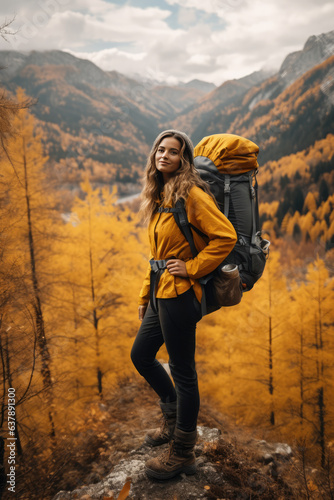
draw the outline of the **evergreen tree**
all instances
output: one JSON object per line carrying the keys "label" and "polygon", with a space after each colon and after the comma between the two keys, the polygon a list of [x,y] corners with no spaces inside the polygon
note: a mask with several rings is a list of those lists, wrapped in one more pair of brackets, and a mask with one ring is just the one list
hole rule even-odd
{"label": "evergreen tree", "polygon": [[319,190],[319,205],[323,202],[325,202],[328,198],[330,193],[329,192],[328,184],[327,183],[325,179],[322,179],[320,183]]}
{"label": "evergreen tree", "polygon": [[292,196],[292,211],[294,212],[299,211],[297,212],[301,213],[304,205],[304,196],[302,190],[299,186],[297,186],[293,189]]}

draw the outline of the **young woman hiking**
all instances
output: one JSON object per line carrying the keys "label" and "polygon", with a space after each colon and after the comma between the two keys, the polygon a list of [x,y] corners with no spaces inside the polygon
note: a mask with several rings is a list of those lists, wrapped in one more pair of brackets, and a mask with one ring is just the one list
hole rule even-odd
{"label": "young woman hiking", "polygon": [[[141,209],[149,224],[148,228],[150,247],[150,264],[140,293],[139,308],[139,318],[142,322],[131,352],[131,358],[137,370],[148,382],[160,398],[160,405],[164,419],[162,428],[151,432],[146,437],[146,442],[154,447],[170,441],[169,450],[146,463],[147,476],[159,479],[169,479],[182,472],[193,474],[196,470],[194,448],[197,436],[196,426],[200,400],[195,362],[195,342],[196,324],[201,318],[201,301],[202,291],[198,279],[216,269],[233,248],[236,241],[236,234],[232,225],[218,208],[204,181],[198,176],[193,163],[193,144],[186,134],[172,129],[163,132],[156,138],[147,162]],[[194,240],[199,253],[194,259],[190,247],[177,225],[173,215],[168,209],[173,208],[178,199],[184,200],[189,222],[207,236],[206,242],[194,231]],[[156,354],[164,342],[166,346],[172,379],[164,368],[156,359]]]}

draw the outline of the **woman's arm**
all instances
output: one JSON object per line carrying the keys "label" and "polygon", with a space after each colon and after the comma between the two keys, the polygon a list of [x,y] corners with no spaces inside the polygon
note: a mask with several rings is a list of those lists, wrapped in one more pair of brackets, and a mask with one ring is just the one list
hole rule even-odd
{"label": "woman's arm", "polygon": [[166,266],[170,274],[177,276],[186,278],[188,275],[185,262],[179,259],[169,259]]}
{"label": "woman's arm", "polygon": [[237,236],[233,226],[215,204],[213,200],[209,195],[199,188],[196,187],[191,190],[187,201],[186,208],[189,222],[197,228],[207,236],[209,240],[208,244],[202,249],[196,257],[186,262],[186,268],[188,277],[198,279],[216,269],[222,261],[226,258],[233,248],[237,240]]}
{"label": "woman's arm", "polygon": [[139,305],[138,310],[138,316],[140,321],[142,321],[144,318],[148,305]]}

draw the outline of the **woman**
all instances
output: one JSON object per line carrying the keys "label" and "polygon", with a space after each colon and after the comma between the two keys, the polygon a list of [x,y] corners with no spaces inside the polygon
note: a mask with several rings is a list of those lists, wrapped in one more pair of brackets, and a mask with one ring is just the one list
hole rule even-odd
{"label": "woman", "polygon": [[[236,241],[236,234],[232,225],[218,208],[204,181],[198,176],[193,163],[193,144],[186,134],[172,129],[163,132],[156,138],[147,162],[141,209],[149,224],[148,229],[150,245],[150,264],[140,293],[139,308],[139,318],[142,322],[131,352],[131,358],[136,368],[160,397],[160,404],[164,419],[162,428],[148,433],[145,443],[155,446],[171,441],[169,450],[146,463],[147,476],[159,479],[169,479],[182,472],[193,474],[197,470],[194,451],[197,434],[196,427],[200,401],[195,363],[195,342],[196,324],[201,318],[201,286],[198,280],[218,267],[232,249]],[[207,236],[206,242],[194,231],[194,240],[199,253],[194,259],[190,247],[176,223],[173,214],[167,210],[174,207],[178,199],[184,200],[189,222]],[[169,358],[170,370],[175,386],[167,372],[154,356],[165,342]]]}

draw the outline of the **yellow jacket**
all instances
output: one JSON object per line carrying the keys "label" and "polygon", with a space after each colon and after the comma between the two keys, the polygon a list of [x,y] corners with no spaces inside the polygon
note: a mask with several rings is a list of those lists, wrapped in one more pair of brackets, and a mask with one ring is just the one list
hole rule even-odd
{"label": "yellow jacket", "polygon": [[[190,246],[178,227],[174,219],[173,213],[156,213],[150,221],[148,229],[150,248],[150,259],[161,260],[175,258],[185,261],[188,277],[184,278],[171,275],[167,269],[162,274],[159,281],[156,294],[156,298],[172,298],[185,292],[192,286],[198,300],[201,301],[202,291],[198,279],[215,270],[231,251],[238,240],[233,226],[230,222],[217,207],[210,196],[198,187],[194,186],[190,190],[186,205],[186,210],[189,222],[207,236],[208,244],[193,230],[194,243],[199,252],[197,256],[193,258]],[[140,294],[139,305],[147,305],[150,297],[150,264],[147,271]]]}

